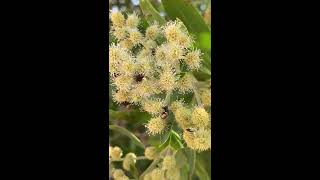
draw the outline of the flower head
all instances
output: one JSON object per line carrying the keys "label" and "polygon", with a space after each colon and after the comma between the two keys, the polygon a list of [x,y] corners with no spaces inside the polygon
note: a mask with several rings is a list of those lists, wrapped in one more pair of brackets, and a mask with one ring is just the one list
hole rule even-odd
{"label": "flower head", "polygon": [[120,178],[124,176],[125,176],[125,175],[122,169],[115,169],[112,174],[113,178],[118,179],[116,178]]}
{"label": "flower head", "polygon": [[130,153],[126,154],[126,155],[123,161],[123,168],[128,171],[130,170],[130,166],[135,164],[136,162],[136,158],[137,158],[135,154],[133,153]]}
{"label": "flower head", "polygon": [[146,148],[144,153],[147,159],[152,160],[156,157],[157,153],[156,148],[151,146],[152,147],[148,147]]}
{"label": "flower head", "polygon": [[110,152],[111,157],[113,160],[117,160],[121,158],[122,154],[122,150],[118,147],[117,146],[112,148],[111,149],[111,154]]}
{"label": "flower head", "polygon": [[183,129],[190,126],[191,124],[191,119],[190,121],[191,115],[191,110],[183,106],[179,106],[174,112],[174,114],[176,121],[180,127],[181,128]]}
{"label": "flower head", "polygon": [[139,44],[143,42],[143,35],[137,30],[131,30],[133,31],[129,32],[129,38],[131,42],[135,45]]}
{"label": "flower head", "polygon": [[194,87],[193,84],[193,80],[194,82],[192,75],[188,74],[186,74],[186,75],[182,77],[182,78],[177,81],[177,87],[180,92],[183,93],[191,92],[192,91]]}
{"label": "flower head", "polygon": [[211,129],[199,128],[201,129],[198,129],[194,132],[190,132],[185,130],[183,134],[183,137],[188,147],[194,150],[199,151],[203,151],[207,150],[211,148]]}
{"label": "flower head", "polygon": [[181,23],[177,21],[172,21],[168,22],[164,28],[164,31],[163,29],[166,38],[168,41],[169,42],[177,42],[178,38],[182,35],[183,35],[183,31],[181,29]]}
{"label": "flower head", "polygon": [[200,50],[194,50],[196,51],[187,52],[189,53],[185,56],[184,61],[187,65],[190,70],[196,70],[200,68],[201,63],[202,59],[200,58],[201,54]]}
{"label": "flower head", "polygon": [[114,27],[113,30],[113,32],[112,32],[115,37],[119,40],[122,40],[126,38],[127,34],[127,32],[125,28],[121,27]]}
{"label": "flower head", "polygon": [[126,22],[126,24],[128,28],[133,28],[131,29],[136,28],[137,28],[138,25],[140,20],[136,13],[135,12],[132,14],[128,15]]}
{"label": "flower head", "polygon": [[164,130],[166,126],[165,120],[164,120],[160,117],[154,117],[156,118],[151,118],[149,121],[146,125],[148,134],[154,135],[159,134],[161,134]]}
{"label": "flower head", "polygon": [[146,30],[146,38],[150,39],[151,40],[155,40],[158,36],[160,33],[159,28],[157,24],[156,24],[149,26]]}
{"label": "flower head", "polygon": [[174,89],[176,84],[176,79],[173,72],[172,71],[167,69],[168,70],[164,70],[160,75],[159,84],[161,89],[166,91],[170,91]]}
{"label": "flower head", "polygon": [[110,17],[112,22],[114,26],[121,27],[123,27],[125,24],[125,18],[121,12],[117,11],[110,11],[109,17]]}
{"label": "flower head", "polygon": [[164,101],[161,99],[153,99],[155,100],[150,99],[145,101],[142,104],[143,109],[151,114],[156,115],[158,115],[163,109],[163,108],[165,105]]}
{"label": "flower head", "polygon": [[192,113],[191,120],[193,124],[197,127],[206,127],[208,126],[210,121],[209,116],[209,115],[204,108],[200,107],[196,107],[196,109],[195,107]]}

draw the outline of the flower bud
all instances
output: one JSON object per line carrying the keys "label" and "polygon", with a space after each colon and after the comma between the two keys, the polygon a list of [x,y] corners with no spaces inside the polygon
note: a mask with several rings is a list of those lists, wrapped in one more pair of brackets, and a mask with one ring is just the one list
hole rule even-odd
{"label": "flower bud", "polygon": [[133,153],[130,153],[126,154],[126,155],[123,161],[123,168],[128,171],[130,170],[130,166],[135,164],[136,162],[136,155]]}
{"label": "flower bud", "polygon": [[156,157],[157,153],[157,152],[155,147],[148,147],[146,148],[144,153],[147,159],[152,160]]}

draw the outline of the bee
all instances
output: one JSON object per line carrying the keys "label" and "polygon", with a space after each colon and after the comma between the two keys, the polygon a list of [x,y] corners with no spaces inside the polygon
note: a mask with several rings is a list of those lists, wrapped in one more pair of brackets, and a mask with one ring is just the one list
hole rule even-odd
{"label": "bee", "polygon": [[151,49],[151,53],[154,57],[155,56],[156,50],[157,49],[153,48]]}
{"label": "bee", "polygon": [[124,101],[125,102],[121,102],[120,105],[120,106],[125,108],[129,108],[131,104],[130,102]]}
{"label": "bee", "polygon": [[186,132],[187,131],[191,133],[193,133],[197,130],[196,129],[192,128],[186,128]]}
{"label": "bee", "polygon": [[175,73],[176,73],[176,68],[172,68],[172,72]]}
{"label": "bee", "polygon": [[160,116],[162,119],[166,119],[167,118],[169,113],[168,106],[164,106],[166,107],[163,107],[163,111]]}
{"label": "bee", "polygon": [[139,73],[139,74],[134,75],[134,77],[133,77],[136,82],[140,82],[144,79],[144,75]]}
{"label": "bee", "polygon": [[118,73],[113,73],[112,76],[114,78],[116,78],[121,75]]}

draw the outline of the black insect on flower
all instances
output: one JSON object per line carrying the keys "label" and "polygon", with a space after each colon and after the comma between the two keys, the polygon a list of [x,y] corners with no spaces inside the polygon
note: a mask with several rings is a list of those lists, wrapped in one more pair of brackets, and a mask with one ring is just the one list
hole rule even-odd
{"label": "black insect on flower", "polygon": [[161,113],[161,117],[162,119],[166,119],[167,118],[169,113],[168,106],[164,106],[166,107],[163,107],[163,112]]}
{"label": "black insect on flower", "polygon": [[120,106],[127,108],[129,107],[131,103],[126,101],[122,102],[121,101]]}
{"label": "black insect on flower", "polygon": [[144,75],[139,73],[135,75],[134,75],[133,79],[134,77],[134,79],[137,83],[141,82],[144,78]]}
{"label": "black insect on flower", "polygon": [[112,76],[114,78],[118,77],[119,76],[121,75],[118,73],[113,73]]}
{"label": "black insect on flower", "polygon": [[153,48],[151,49],[151,53],[154,57],[155,56],[156,50],[157,49]]}
{"label": "black insect on flower", "polygon": [[191,133],[195,132],[195,129],[193,128],[188,128],[185,130]]}

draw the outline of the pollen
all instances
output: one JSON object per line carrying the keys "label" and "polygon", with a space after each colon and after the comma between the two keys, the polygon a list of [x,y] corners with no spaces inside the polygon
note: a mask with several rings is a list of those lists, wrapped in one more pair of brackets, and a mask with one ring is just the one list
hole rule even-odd
{"label": "pollen", "polygon": [[210,149],[211,149],[211,131],[210,129],[206,129],[202,128],[197,131],[195,137],[196,135],[195,142],[195,146],[198,151],[204,151]]}
{"label": "pollen", "polygon": [[138,16],[137,16],[135,12],[132,14],[128,15],[128,19],[127,17],[126,23],[127,27],[131,28],[134,29],[132,28],[137,28],[138,25],[140,20]]}
{"label": "pollen", "polygon": [[143,102],[142,106],[144,110],[153,115],[158,115],[162,110],[162,109],[165,105],[164,101],[160,99],[157,99],[153,100],[147,100]]}
{"label": "pollen", "polygon": [[114,26],[121,27],[123,27],[125,24],[125,18],[121,12],[117,11],[111,11],[109,17],[110,17],[112,22]]}
{"label": "pollen", "polygon": [[193,43],[193,39],[188,35],[187,34],[183,34],[179,36],[178,35],[177,44],[179,45],[183,48],[189,48],[191,47]]}
{"label": "pollen", "polygon": [[162,61],[162,62],[166,61],[167,57],[166,55],[168,52],[167,48],[168,49],[165,45],[160,45],[162,46],[157,47],[155,54],[156,57],[158,61]]}
{"label": "pollen", "polygon": [[119,68],[121,72],[123,72],[125,74],[130,76],[133,75],[136,69],[136,63],[135,63],[131,60],[127,60],[129,61],[124,61]]}
{"label": "pollen", "polygon": [[160,33],[159,28],[157,24],[156,24],[149,26],[146,30],[146,34],[145,32],[146,38],[147,38],[151,40],[155,40],[158,36]]}
{"label": "pollen", "polygon": [[126,38],[127,34],[126,30],[125,29],[125,28],[120,27],[122,28],[116,27],[115,27],[113,31],[113,35],[119,40],[122,40]]}
{"label": "pollen", "polygon": [[143,43],[143,46],[148,50],[155,48],[156,48],[157,45],[155,41],[153,40],[147,40],[147,41]]}
{"label": "pollen", "polygon": [[113,63],[114,62],[118,61],[120,59],[121,55],[121,51],[119,51],[119,49],[116,45],[112,44],[114,45],[109,46],[109,62]]}
{"label": "pollen", "polygon": [[160,75],[159,84],[162,90],[169,91],[173,90],[175,87],[176,83],[176,79],[173,73],[169,70],[164,70]]}
{"label": "pollen", "polygon": [[157,118],[151,118],[149,121],[146,125],[148,134],[151,135],[161,134],[164,130],[166,126],[166,124],[164,120],[160,117],[155,117]]}
{"label": "pollen", "polygon": [[118,103],[120,104],[121,103],[129,101],[128,93],[127,92],[122,90],[118,90],[117,92],[113,92],[113,100]]}
{"label": "pollen", "polygon": [[200,68],[201,63],[202,59],[200,58],[201,54],[200,50],[195,50],[190,52],[186,55],[184,60],[190,70],[196,70]]}
{"label": "pollen", "polygon": [[189,126],[191,125],[191,110],[185,107],[181,106],[179,106],[174,112],[174,114],[176,121],[181,128],[184,129]]}
{"label": "pollen", "polygon": [[195,139],[194,133],[188,132],[189,131],[184,131],[183,134],[183,138],[185,141],[188,147],[192,149],[196,150]]}
{"label": "pollen", "polygon": [[144,153],[146,158],[150,160],[153,160],[157,155],[157,153],[156,148],[151,146],[152,147],[148,147],[146,148]]}
{"label": "pollen", "polygon": [[203,89],[205,90],[201,90],[200,93],[200,97],[201,101],[204,105],[205,106],[211,106],[211,90],[209,89]]}
{"label": "pollen", "polygon": [[138,31],[136,30],[134,30],[129,33],[129,38],[130,40],[134,45],[142,43],[143,38],[142,34]]}
{"label": "pollen", "polygon": [[126,49],[132,49],[133,48],[133,44],[130,39],[126,38],[128,39],[123,39],[123,40],[119,42],[119,46]]}
{"label": "pollen", "polygon": [[135,154],[133,153],[130,153],[126,154],[126,155],[123,161],[123,168],[128,171],[130,170],[130,166],[135,164],[136,162],[136,158],[137,158]]}
{"label": "pollen", "polygon": [[180,59],[184,59],[184,55],[183,57],[184,52],[182,48],[180,48],[182,47],[174,43],[170,43],[167,48],[168,48],[168,57],[171,61],[175,61],[176,62],[180,60]]}
{"label": "pollen", "polygon": [[184,94],[184,93],[191,92],[193,89],[193,79],[192,75],[188,74],[185,75],[185,76],[180,79],[177,83],[177,88],[178,86],[179,92],[180,92]]}
{"label": "pollen", "polygon": [[125,90],[125,91],[129,90],[133,81],[131,77],[132,76],[123,75],[121,75],[119,76],[115,78],[114,77],[114,81],[113,83],[118,89]]}
{"label": "pollen", "polygon": [[177,42],[177,41],[179,37],[182,33],[181,29],[180,28],[180,24],[178,22],[174,21],[175,22],[169,21],[171,22],[168,22],[164,29],[164,33],[166,38],[168,41],[169,42]]}
{"label": "pollen", "polygon": [[197,127],[207,127],[209,124],[210,118],[209,120],[209,115],[204,108],[200,107],[196,107],[196,109],[195,107],[192,113],[191,120],[193,124]]}
{"label": "pollen", "polygon": [[178,100],[173,102],[172,102],[170,107],[171,111],[175,112],[177,109],[185,107],[184,106],[183,100]]}

